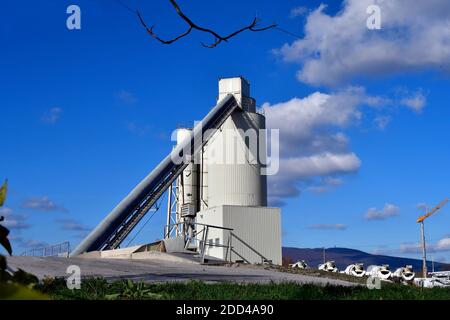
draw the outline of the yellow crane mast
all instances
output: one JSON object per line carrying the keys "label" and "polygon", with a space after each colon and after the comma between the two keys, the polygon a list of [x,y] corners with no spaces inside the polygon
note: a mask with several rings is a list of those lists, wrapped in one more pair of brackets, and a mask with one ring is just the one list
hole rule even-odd
{"label": "yellow crane mast", "polygon": [[429,212],[422,216],[417,219],[417,223],[420,223],[421,229],[422,250],[423,256],[423,277],[426,278],[427,276],[426,254],[426,252],[425,233],[424,226],[424,221],[443,207],[449,202],[449,198],[447,198]]}

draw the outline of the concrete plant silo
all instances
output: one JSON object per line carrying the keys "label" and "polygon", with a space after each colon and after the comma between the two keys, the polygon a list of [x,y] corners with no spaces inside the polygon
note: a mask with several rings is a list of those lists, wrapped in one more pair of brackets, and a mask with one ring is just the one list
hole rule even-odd
{"label": "concrete plant silo", "polygon": [[267,206],[267,189],[266,176],[261,174],[262,168],[266,161],[265,123],[265,116],[256,112],[255,100],[249,97],[249,83],[244,78],[232,78],[230,79],[220,79],[219,84],[219,100],[228,94],[233,93],[238,102],[242,105],[243,112],[235,112],[225,122],[218,133],[208,142],[205,149],[207,154],[208,170],[207,184],[208,188],[208,206],[212,207],[220,205]]}
{"label": "concrete plant silo", "polygon": [[[180,129],[177,133],[177,146],[143,179],[132,189],[69,255],[74,256],[88,252],[117,249],[152,207],[157,205],[157,200],[168,190],[167,221],[164,234],[166,251],[170,246],[170,252],[183,252],[197,249],[205,262],[205,255],[222,260],[281,264],[281,225],[280,208],[267,208],[267,185],[265,173],[266,147],[265,116],[256,110],[255,100],[250,97],[250,84],[242,77],[220,79],[217,103],[193,129]],[[176,237],[170,237],[175,229]],[[198,237],[203,231],[202,238]]]}
{"label": "concrete plant silo", "polygon": [[[233,233],[242,239],[248,246],[237,241],[233,246],[237,253],[231,255],[233,261],[244,260],[253,263],[261,262],[261,258],[255,251],[260,253],[276,264],[281,264],[281,227],[280,208],[267,208],[267,176],[262,174],[266,161],[266,145],[265,116],[257,112],[255,100],[250,97],[250,84],[242,77],[219,79],[219,101],[231,93],[240,105],[242,110],[235,111],[212,137],[205,146],[201,158],[199,171],[200,191],[200,210],[195,217],[197,223],[233,229]],[[222,246],[227,244],[229,240],[229,233],[225,230],[210,228],[208,238],[208,255],[222,259],[226,258],[226,249]]]}
{"label": "concrete plant silo", "polygon": [[[194,163],[192,160],[177,179],[178,201],[177,205],[179,206],[178,212],[187,214],[189,210],[192,215],[199,211],[198,195],[199,181],[198,164]],[[178,128],[177,131],[177,144],[179,145],[183,140],[188,139],[190,135],[192,130],[188,128]]]}

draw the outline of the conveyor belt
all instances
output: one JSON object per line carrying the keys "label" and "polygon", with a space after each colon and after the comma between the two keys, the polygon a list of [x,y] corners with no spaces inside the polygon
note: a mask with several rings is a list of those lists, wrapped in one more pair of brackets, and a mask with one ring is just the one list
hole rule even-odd
{"label": "conveyor belt", "polygon": [[[212,136],[211,129],[218,129],[225,121],[239,106],[233,95],[230,94],[224,98],[206,115],[204,119],[195,126],[191,133],[190,137],[181,142],[173,151],[156,166],[154,170],[135,187],[104,219],[70,254],[72,256],[78,255],[86,252],[118,248],[122,242],[160,197],[169,186],[183,171],[190,161],[183,156],[183,150],[191,150],[191,155],[195,155]],[[171,161],[179,156],[183,160],[178,164]]]}

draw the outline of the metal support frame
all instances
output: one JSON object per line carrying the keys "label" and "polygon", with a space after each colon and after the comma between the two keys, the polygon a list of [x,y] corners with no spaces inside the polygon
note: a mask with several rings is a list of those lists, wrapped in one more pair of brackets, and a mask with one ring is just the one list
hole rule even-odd
{"label": "metal support frame", "polygon": [[171,184],[168,190],[167,199],[168,201],[167,206],[167,210],[166,225],[164,231],[164,238],[167,239],[168,239],[170,235],[171,223],[171,218],[172,200],[172,194],[173,184]]}
{"label": "metal support frame", "polygon": [[[133,189],[71,253],[70,256],[75,256],[82,253],[91,251],[113,249],[118,248],[123,241],[167,189],[183,171],[189,163],[186,158],[189,154],[185,154],[185,150],[190,150],[190,155],[194,156],[198,153],[211,137],[213,133],[209,129],[218,129],[239,106],[233,95],[229,94],[224,98],[205,116],[201,122],[194,127],[189,139],[176,146],[174,150],[161,161],[158,166]],[[177,164],[173,162],[173,156],[177,157],[182,155],[181,164]],[[196,141],[201,143],[196,145]]]}
{"label": "metal support frame", "polygon": [[423,266],[422,268],[423,274],[423,278],[427,278],[427,260],[425,238],[424,221],[420,222],[421,233],[422,249],[422,254],[423,262],[422,261]]}
{"label": "metal support frame", "polygon": [[138,207],[133,215],[131,215],[129,219],[125,221],[113,235],[106,243],[103,248],[103,250],[109,250],[118,248],[123,241],[139,222],[146,214],[161,196],[169,186],[173,183],[176,178],[187,166],[187,164],[183,164],[176,167],[172,170],[173,173],[168,176],[167,180],[163,181],[153,194],[149,195],[142,205]]}
{"label": "metal support frame", "polygon": [[207,244],[209,231],[209,226],[205,226],[206,229],[203,234],[203,242],[202,256],[201,258],[203,264],[205,261],[205,257]]}
{"label": "metal support frame", "polygon": [[[219,247],[226,248],[225,261],[232,262],[232,254],[234,254],[247,263],[250,264],[249,260],[247,259],[241,254],[235,250],[232,244],[234,238],[261,258],[261,264],[267,263],[271,265],[273,264],[271,260],[268,259],[245,241],[234,233],[234,229],[225,227],[218,226],[199,223],[191,223],[198,231],[198,226],[202,227],[201,230],[192,235],[192,237],[188,236],[185,237],[185,250],[189,243],[197,237],[201,235],[198,245],[198,253],[201,259],[201,263],[205,263],[206,251],[208,247]],[[223,230],[228,231],[228,239],[227,244],[208,244],[208,238],[209,230],[210,228]],[[184,222],[180,222],[173,225],[184,225]]]}
{"label": "metal support frame", "polygon": [[177,206],[178,200],[178,187],[176,183],[172,183],[168,190],[167,199],[168,203],[167,208],[166,225],[164,228],[164,238],[166,239],[170,238],[174,231],[177,237],[180,233],[180,229],[179,224],[180,223]]}

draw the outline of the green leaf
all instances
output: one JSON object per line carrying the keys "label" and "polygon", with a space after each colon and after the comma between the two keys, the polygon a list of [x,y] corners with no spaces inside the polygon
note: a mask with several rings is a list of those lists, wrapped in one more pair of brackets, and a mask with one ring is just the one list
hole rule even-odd
{"label": "green leaf", "polygon": [[0,300],[49,300],[49,297],[42,294],[29,288],[25,287],[21,285],[6,283],[0,283]]}
{"label": "green leaf", "polygon": [[0,189],[0,207],[3,206],[4,203],[6,198],[7,190],[8,181],[6,179],[5,181]]}

